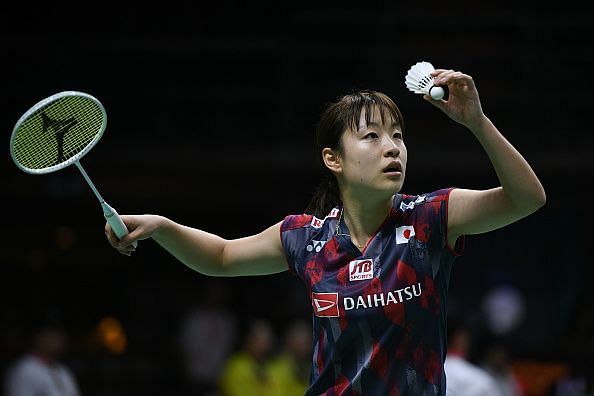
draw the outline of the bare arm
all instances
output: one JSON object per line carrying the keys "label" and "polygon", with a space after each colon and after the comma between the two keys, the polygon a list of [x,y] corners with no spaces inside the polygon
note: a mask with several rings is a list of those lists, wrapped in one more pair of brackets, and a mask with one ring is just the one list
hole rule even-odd
{"label": "bare arm", "polygon": [[447,84],[450,94],[448,101],[435,101],[426,98],[454,120],[468,127],[479,141],[490,159],[501,185],[489,190],[478,190],[456,189],[451,192],[448,208],[448,243],[451,247],[460,235],[482,233],[503,227],[531,214],[544,205],[546,198],[544,189],[538,178],[528,163],[522,156],[506,139],[483,113],[478,94],[473,79],[467,75],[449,70],[439,70],[435,72],[436,84],[443,85]]}
{"label": "bare arm", "polygon": [[203,274],[213,276],[228,276],[263,275],[277,273],[287,270],[287,268],[280,237],[280,222],[253,236],[232,240],[227,240],[204,231],[182,225],[164,217],[153,215],[144,215],[140,216],[121,216],[130,233],[119,241],[107,223],[104,229],[111,244],[121,252],[129,255],[133,249],[132,245],[133,241],[151,238],[180,261],[189,267]]}

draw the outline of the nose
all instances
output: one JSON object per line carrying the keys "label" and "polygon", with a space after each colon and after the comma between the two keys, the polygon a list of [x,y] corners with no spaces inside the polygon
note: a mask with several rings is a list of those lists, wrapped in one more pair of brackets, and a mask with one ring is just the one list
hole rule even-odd
{"label": "nose", "polygon": [[399,156],[400,152],[400,148],[396,142],[392,139],[390,138],[386,138],[388,139],[384,139],[384,156],[389,157],[397,158]]}

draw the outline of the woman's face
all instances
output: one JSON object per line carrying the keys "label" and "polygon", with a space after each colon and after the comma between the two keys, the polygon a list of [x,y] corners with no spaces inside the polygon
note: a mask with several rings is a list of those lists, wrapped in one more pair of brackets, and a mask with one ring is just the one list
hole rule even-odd
{"label": "woman's face", "polygon": [[404,182],[407,159],[407,151],[400,128],[386,111],[383,122],[378,106],[375,106],[373,115],[367,124],[364,109],[361,115],[357,131],[348,130],[343,134],[342,145],[343,151],[340,157],[340,168],[338,174],[342,187],[355,191],[391,195],[401,190]]}

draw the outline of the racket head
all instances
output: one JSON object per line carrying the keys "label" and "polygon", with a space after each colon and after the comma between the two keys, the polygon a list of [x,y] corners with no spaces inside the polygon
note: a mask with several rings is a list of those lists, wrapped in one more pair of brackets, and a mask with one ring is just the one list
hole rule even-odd
{"label": "racket head", "polygon": [[50,173],[64,168],[79,160],[90,151],[93,146],[99,141],[107,125],[107,117],[105,109],[101,102],[89,94],[77,91],[63,91],[50,96],[42,100],[33,106],[21,116],[14,126],[10,141],[10,147],[11,157],[19,169],[31,174],[41,174]]}

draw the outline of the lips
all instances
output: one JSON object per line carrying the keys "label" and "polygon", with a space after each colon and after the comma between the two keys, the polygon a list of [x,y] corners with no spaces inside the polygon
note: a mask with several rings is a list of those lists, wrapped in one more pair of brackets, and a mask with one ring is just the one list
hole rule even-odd
{"label": "lips", "polygon": [[401,163],[394,161],[389,164],[383,169],[383,173],[387,173],[402,172],[402,167]]}

